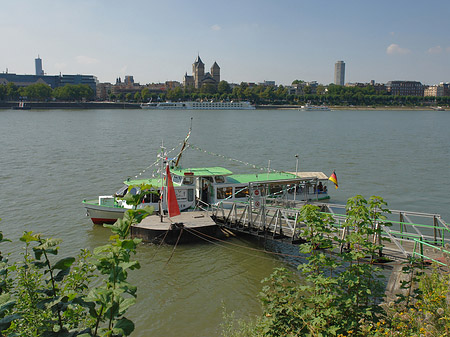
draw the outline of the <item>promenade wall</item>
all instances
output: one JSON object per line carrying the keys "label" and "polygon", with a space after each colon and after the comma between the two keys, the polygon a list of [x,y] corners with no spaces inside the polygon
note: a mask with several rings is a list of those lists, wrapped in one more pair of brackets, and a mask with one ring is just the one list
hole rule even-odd
{"label": "promenade wall", "polygon": [[[137,103],[113,102],[25,102],[25,106],[34,109],[139,109],[140,105]],[[14,107],[18,107],[19,102],[15,101],[8,101],[4,102],[0,102],[0,109],[10,109]]]}

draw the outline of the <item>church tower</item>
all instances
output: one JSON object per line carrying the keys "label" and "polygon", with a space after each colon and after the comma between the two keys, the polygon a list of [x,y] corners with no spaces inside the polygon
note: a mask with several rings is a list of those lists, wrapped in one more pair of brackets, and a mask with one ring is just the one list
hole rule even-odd
{"label": "church tower", "polygon": [[194,84],[195,88],[200,88],[202,84],[202,80],[204,76],[204,64],[200,58],[199,54],[196,60],[193,64],[193,70]]}
{"label": "church tower", "polygon": [[215,61],[211,68],[211,74],[213,78],[216,82],[216,85],[218,85],[220,81],[220,68],[219,66]]}

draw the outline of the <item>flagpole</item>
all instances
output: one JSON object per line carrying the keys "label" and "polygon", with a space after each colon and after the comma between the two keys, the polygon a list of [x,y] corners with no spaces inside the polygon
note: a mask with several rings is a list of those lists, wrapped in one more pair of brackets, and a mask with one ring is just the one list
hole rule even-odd
{"label": "flagpole", "polygon": [[[299,155],[297,154],[295,155],[296,159],[296,168],[295,173],[297,179],[298,177],[298,169]],[[297,184],[294,184],[294,205],[295,205],[297,189]]]}
{"label": "flagpole", "polygon": [[161,193],[159,203],[159,205],[160,221],[163,222],[164,212],[163,208],[163,204],[164,198],[166,193],[164,193],[164,182],[163,178],[164,172],[163,174],[164,168],[165,155],[164,151],[163,140],[161,144],[160,157],[161,162],[160,165],[160,173],[161,189]]}

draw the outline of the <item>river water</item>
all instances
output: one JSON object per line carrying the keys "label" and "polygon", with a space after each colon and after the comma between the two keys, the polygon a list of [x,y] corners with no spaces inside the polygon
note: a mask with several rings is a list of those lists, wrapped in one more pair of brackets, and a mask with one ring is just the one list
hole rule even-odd
{"label": "river water", "polygon": [[[81,204],[82,200],[113,193],[121,186],[121,182],[140,173],[152,163],[162,142],[170,150],[184,139],[193,116],[193,129],[190,142],[213,155],[189,148],[183,160],[183,166],[224,166],[235,172],[251,172],[253,168],[225,158],[232,158],[263,168],[269,166],[273,169],[294,171],[296,164],[295,154],[299,155],[299,171],[322,171],[329,176],[336,169],[340,189],[328,186],[334,203],[345,203],[346,199],[357,194],[383,196],[390,208],[441,214],[446,221],[450,221],[449,193],[450,157],[450,111],[361,111],[351,110],[308,112],[293,110],[207,111],[83,110],[32,110],[26,111],[0,110],[0,219],[0,227],[5,236],[16,241],[3,247],[17,257],[23,246],[17,242],[23,231],[32,231],[63,239],[61,256],[74,255],[82,248],[92,248],[107,243],[110,231],[90,223]],[[237,317],[250,317],[261,312],[257,296],[262,286],[260,281],[269,275],[275,267],[284,265],[288,261],[263,252],[258,244],[242,238],[236,238],[223,243],[203,243],[177,247],[168,263],[173,247],[144,244],[139,247],[138,256],[142,269],[130,273],[130,281],[138,286],[138,302],[127,315],[137,324],[134,336],[209,336],[218,334],[224,308],[229,312],[234,311]]]}

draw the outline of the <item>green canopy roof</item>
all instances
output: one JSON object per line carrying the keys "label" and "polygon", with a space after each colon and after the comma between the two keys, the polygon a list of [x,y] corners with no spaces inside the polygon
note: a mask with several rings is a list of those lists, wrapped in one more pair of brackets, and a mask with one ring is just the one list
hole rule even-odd
{"label": "green canopy roof", "polygon": [[252,182],[264,181],[281,180],[290,180],[299,179],[293,174],[282,172],[272,172],[268,173],[252,174],[240,174],[232,175],[227,177],[227,183],[244,183],[246,184]]}
{"label": "green canopy roof", "polygon": [[202,168],[191,168],[183,169],[179,168],[175,169],[171,169],[171,173],[177,175],[181,176],[190,175],[198,177],[222,176],[227,176],[232,174],[232,172],[225,168],[221,167],[204,167]]}

